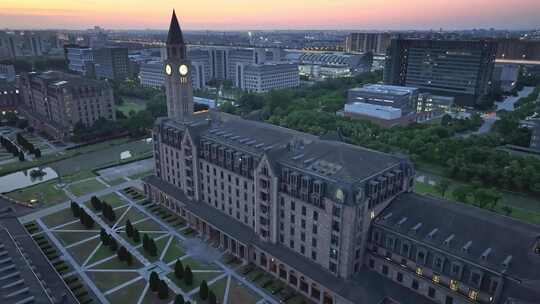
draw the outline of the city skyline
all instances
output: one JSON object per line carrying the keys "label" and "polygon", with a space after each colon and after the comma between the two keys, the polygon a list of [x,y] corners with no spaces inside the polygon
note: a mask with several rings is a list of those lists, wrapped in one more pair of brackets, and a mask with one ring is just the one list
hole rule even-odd
{"label": "city skyline", "polygon": [[337,1],[320,0],[288,2],[281,0],[254,3],[243,0],[229,0],[227,6],[218,6],[214,0],[202,0],[195,2],[160,0],[149,2],[120,0],[113,3],[102,0],[81,0],[74,4],[70,1],[64,0],[43,1],[32,0],[24,1],[8,0],[0,5],[0,28],[27,29],[84,29],[97,25],[112,29],[166,29],[166,19],[172,8],[176,8],[185,30],[301,29],[334,29],[425,30],[442,28],[447,30],[476,28],[525,29],[538,28],[540,17],[540,2],[533,0],[519,0],[512,3],[496,0],[461,0],[452,2],[420,0],[404,1],[347,0]]}

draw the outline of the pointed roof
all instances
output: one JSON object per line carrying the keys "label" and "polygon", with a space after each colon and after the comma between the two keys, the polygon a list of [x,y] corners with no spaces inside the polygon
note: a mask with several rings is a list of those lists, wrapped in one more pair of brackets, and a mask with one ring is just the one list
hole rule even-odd
{"label": "pointed roof", "polygon": [[174,9],[173,8],[173,13],[172,15],[169,29],[166,43],[169,44],[184,44],[184,41],[182,32]]}

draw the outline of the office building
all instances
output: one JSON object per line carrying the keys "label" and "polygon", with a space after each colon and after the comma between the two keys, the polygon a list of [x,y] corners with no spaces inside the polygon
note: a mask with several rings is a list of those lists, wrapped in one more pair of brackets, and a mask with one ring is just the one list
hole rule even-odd
{"label": "office building", "polygon": [[73,71],[85,76],[94,76],[95,73],[94,68],[94,64],[93,51],[91,48],[78,46],[79,45],[69,45],[64,47],[66,60],[68,63],[68,70]]}
{"label": "office building", "polygon": [[240,83],[240,88],[246,91],[260,93],[267,92],[272,90],[293,88],[299,86],[299,80],[298,65],[293,63],[266,63],[262,64],[252,64],[245,66],[237,65],[237,76]]}
{"label": "office building", "polygon": [[492,85],[494,89],[498,89],[504,92],[509,92],[513,90],[517,83],[518,78],[520,70],[520,66],[515,64],[506,64],[496,63],[494,67],[492,78]]}
{"label": "office building", "polygon": [[501,39],[497,41],[498,45],[497,50],[497,59],[506,60],[531,61],[540,61],[540,41],[536,40],[530,40],[508,39]]}
{"label": "office building", "polygon": [[381,54],[385,54],[387,49],[390,44],[391,34],[387,33],[351,33],[346,37],[345,44],[345,52],[353,52]]}
{"label": "office building", "polygon": [[5,59],[14,58],[22,55],[21,44],[19,37],[14,33],[0,32],[0,59]]}
{"label": "office building", "polygon": [[140,68],[139,77],[141,85],[149,87],[153,87],[158,88],[163,87],[165,79],[165,76],[163,72],[164,66],[163,62],[157,61],[149,61],[151,62],[141,63]]}
{"label": "office building", "polygon": [[348,92],[347,102],[344,107],[343,114],[349,117],[368,119],[386,126],[391,126],[397,124],[405,124],[414,121],[415,108],[418,97],[418,89],[409,87],[372,84],[363,87],[350,89]]}
{"label": "office building", "polygon": [[19,105],[21,101],[20,91],[16,88],[14,84],[0,81],[0,113],[3,114],[7,112],[15,111]]}
{"label": "office building", "polygon": [[107,48],[93,49],[93,56],[95,69],[95,73],[96,77],[101,78],[113,79],[118,80],[124,80],[130,76],[130,70],[128,56],[128,49],[121,47],[105,47]]}
{"label": "office building", "polygon": [[465,106],[474,106],[485,95],[489,93],[497,45],[495,42],[485,41],[437,40],[411,39],[393,39],[388,49],[384,75],[384,84],[418,87],[421,92],[428,92],[437,95],[454,97],[457,104]]}
{"label": "office building", "polygon": [[414,185],[414,170],[411,162],[404,156],[387,154],[340,142],[325,140],[316,136],[219,112],[192,113],[193,103],[188,75],[190,67],[178,22],[173,14],[167,47],[169,55],[166,81],[169,115],[156,121],[153,134],[155,166],[155,174],[143,179],[145,193],[152,202],[157,203],[184,218],[190,227],[225,251],[264,270],[275,279],[318,304],[394,303],[403,304],[533,303],[540,298],[540,289],[536,287],[540,274],[540,227],[527,224],[471,206],[410,193]]}
{"label": "office building", "polygon": [[86,126],[90,126],[98,119],[102,117],[109,120],[115,120],[114,102],[112,89],[107,82],[88,79],[81,76],[67,74],[54,71],[50,71],[42,73],[28,73],[21,75],[19,86],[22,96],[23,102],[18,109],[21,113],[27,117],[31,126],[47,133],[52,137],[63,141],[70,136],[76,124],[80,123]]}
{"label": "office building", "polygon": [[13,65],[5,64],[0,64],[0,82],[14,82],[16,79],[16,74],[15,69]]}
{"label": "office building", "polygon": [[442,96],[435,95],[428,93],[420,93],[417,100],[416,107],[416,113],[432,113],[434,117],[442,114],[449,113],[453,111],[454,103],[454,97]]}

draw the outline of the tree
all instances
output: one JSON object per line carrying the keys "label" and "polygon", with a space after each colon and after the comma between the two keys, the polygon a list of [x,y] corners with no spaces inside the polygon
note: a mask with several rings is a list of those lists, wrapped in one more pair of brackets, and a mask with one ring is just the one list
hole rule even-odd
{"label": "tree", "polygon": [[71,209],[73,216],[79,218],[80,216],[80,208],[78,204],[76,202],[72,201],[71,202]]}
{"label": "tree", "polygon": [[182,278],[184,274],[184,268],[182,262],[178,258],[176,262],[175,264],[175,268],[174,269],[176,278],[181,279],[183,279]]}
{"label": "tree", "polygon": [[156,257],[157,255],[157,247],[153,238],[151,238],[149,239],[148,248],[148,252],[152,257]]}
{"label": "tree", "polygon": [[154,292],[156,292],[158,289],[158,285],[160,280],[158,274],[154,271],[152,271],[149,278],[149,283],[150,289]]}
{"label": "tree", "polygon": [[100,211],[102,208],[102,203],[100,199],[95,196],[92,196],[90,201],[92,206],[95,209],[93,210]]}
{"label": "tree", "polygon": [[502,197],[500,193],[493,189],[478,188],[473,194],[475,203],[481,208],[488,208],[492,210],[494,209],[498,202]]}
{"label": "tree", "polygon": [[189,265],[184,268],[184,283],[185,281],[186,285],[191,286],[193,283],[193,274],[191,269]]}
{"label": "tree", "polygon": [[125,261],[127,257],[127,251],[125,247],[121,246],[118,250],[117,253],[118,259],[121,261]]}
{"label": "tree", "polygon": [[104,246],[107,246],[109,243],[110,236],[109,235],[104,228],[101,228],[100,234],[100,238]]}
{"label": "tree", "polygon": [[200,285],[199,292],[199,296],[202,300],[206,300],[208,297],[208,291],[209,293],[207,282],[204,280],[203,280]]}
{"label": "tree", "polygon": [[216,296],[212,290],[209,291],[208,299],[208,303],[211,304],[217,304],[217,300]]}
{"label": "tree", "polygon": [[18,155],[19,161],[25,161],[25,159],[24,152],[21,150],[19,150]]}
{"label": "tree", "polygon": [[133,240],[135,243],[139,243],[140,241],[140,234],[137,228],[134,227],[133,230]]}
{"label": "tree", "polygon": [[441,180],[437,181],[435,186],[436,190],[440,193],[442,197],[445,197],[446,193],[450,186],[450,184],[449,180],[445,179],[439,179]]}
{"label": "tree", "polygon": [[128,251],[126,251],[127,255],[126,253],[126,261],[129,266],[131,266],[133,263],[133,259],[132,254]]}
{"label": "tree", "polygon": [[469,191],[470,190],[469,187],[463,186],[457,186],[452,192],[454,199],[460,202],[467,203],[468,201],[467,199]]}
{"label": "tree", "polygon": [[42,154],[40,149],[38,148],[37,147],[34,151],[34,154],[36,158],[41,158],[41,156]]}
{"label": "tree", "polygon": [[128,237],[132,237],[133,235],[133,227],[129,219],[126,221],[125,230]]}
{"label": "tree", "polygon": [[109,247],[111,251],[115,252],[117,250],[118,246],[116,239],[114,237],[110,237]]}
{"label": "tree", "polygon": [[507,216],[509,216],[512,212],[513,211],[511,207],[507,206],[503,206],[501,209],[502,212]]}
{"label": "tree", "polygon": [[158,286],[158,298],[164,300],[162,299],[167,299],[169,296],[169,290],[168,286],[164,280],[160,280]]}
{"label": "tree", "polygon": [[143,249],[146,251],[148,251],[149,245],[149,238],[147,234],[144,234],[143,237]]}
{"label": "tree", "polygon": [[180,294],[176,295],[176,296],[173,304],[186,304],[184,298],[181,294]]}

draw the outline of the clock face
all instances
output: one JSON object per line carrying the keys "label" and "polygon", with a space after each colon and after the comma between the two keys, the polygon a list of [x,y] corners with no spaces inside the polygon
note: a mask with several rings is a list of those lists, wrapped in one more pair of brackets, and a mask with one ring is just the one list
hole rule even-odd
{"label": "clock face", "polygon": [[172,73],[172,68],[168,63],[165,68],[165,71],[167,75],[171,75]]}
{"label": "clock face", "polygon": [[183,64],[179,67],[179,71],[182,76],[186,76],[188,73],[188,66],[184,64]]}

